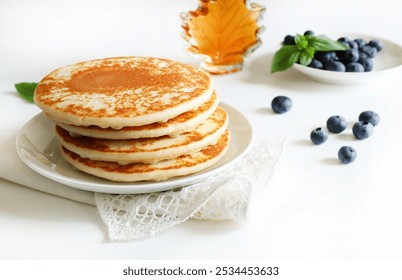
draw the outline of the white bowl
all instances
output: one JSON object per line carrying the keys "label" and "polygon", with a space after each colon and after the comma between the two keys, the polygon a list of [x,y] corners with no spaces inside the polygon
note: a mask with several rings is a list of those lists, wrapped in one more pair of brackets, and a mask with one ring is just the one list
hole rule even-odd
{"label": "white bowl", "polygon": [[402,46],[394,42],[384,39],[368,35],[354,34],[345,34],[337,37],[332,36],[328,36],[335,40],[340,37],[347,37],[351,39],[363,38],[369,41],[375,39],[381,40],[385,47],[373,58],[374,66],[372,72],[362,72],[358,73],[354,72],[339,72],[317,69],[297,64],[292,65],[294,69],[314,80],[326,83],[344,85],[363,84],[397,71],[402,71]]}

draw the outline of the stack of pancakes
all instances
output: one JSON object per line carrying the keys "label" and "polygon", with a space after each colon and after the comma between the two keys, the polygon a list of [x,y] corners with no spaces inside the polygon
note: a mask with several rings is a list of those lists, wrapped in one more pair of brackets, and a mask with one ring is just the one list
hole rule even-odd
{"label": "stack of pancakes", "polygon": [[205,72],[178,62],[162,59],[142,57],[117,57],[83,62],[57,69],[40,81],[34,95],[34,101],[56,125],[56,135],[61,145],[61,154],[67,162],[84,172],[114,181],[131,182],[146,180],[158,181],[199,172],[215,164],[225,153],[229,145],[228,116],[224,109],[218,106],[219,101],[210,78]]}

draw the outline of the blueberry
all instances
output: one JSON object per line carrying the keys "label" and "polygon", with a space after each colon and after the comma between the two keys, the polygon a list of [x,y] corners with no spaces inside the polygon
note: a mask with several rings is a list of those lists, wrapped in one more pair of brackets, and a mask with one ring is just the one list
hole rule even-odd
{"label": "blueberry", "polygon": [[348,146],[344,146],[340,148],[338,152],[338,158],[342,163],[347,164],[351,163],[352,162],[356,159],[357,154],[355,149],[352,147]]}
{"label": "blueberry", "polygon": [[310,137],[311,141],[315,144],[318,145],[322,144],[327,141],[328,137],[328,133],[324,130],[321,128],[317,128],[311,132]]}
{"label": "blueberry", "polygon": [[351,62],[346,65],[346,72],[365,72],[365,69],[363,65],[359,63],[355,62]]}
{"label": "blueberry", "polygon": [[337,41],[341,43],[348,43],[346,42],[350,41],[350,39],[346,37],[340,37],[340,39],[339,37]]}
{"label": "blueberry", "polygon": [[346,50],[343,54],[343,60],[346,62],[357,62],[359,59],[359,51],[356,49],[348,49],[350,50]]}
{"label": "blueberry", "polygon": [[362,38],[357,38],[359,39],[355,39],[354,42],[356,42],[358,46],[359,49],[366,45],[367,45],[367,41],[366,40]]}
{"label": "blueberry", "polygon": [[375,126],[379,123],[380,119],[380,117],[376,112],[370,111],[363,111],[359,116],[358,120],[361,121],[370,123],[374,126]]}
{"label": "blueberry", "polygon": [[333,133],[339,133],[345,130],[347,126],[347,122],[346,119],[340,116],[331,116],[327,121],[326,125],[328,130]]}
{"label": "blueberry", "polygon": [[383,49],[383,45],[382,41],[378,40],[373,40],[369,41],[368,45],[377,49],[377,52],[381,51]]}
{"label": "blueberry", "polygon": [[[349,48],[349,44],[346,42],[338,42],[340,43]],[[345,52],[343,51],[339,51],[336,53],[341,52]]]}
{"label": "blueberry", "polygon": [[324,67],[323,63],[319,60],[317,59],[313,59],[309,65],[307,66],[309,67],[319,69],[323,69]]}
{"label": "blueberry", "polygon": [[362,65],[363,65],[363,66],[365,70],[365,72],[370,72],[373,68],[373,60],[371,58],[367,57],[362,57],[362,54],[365,54],[366,56],[368,55],[362,52],[361,54],[358,62]]}
{"label": "blueberry", "polygon": [[342,62],[336,61],[331,61],[327,63],[326,62],[324,66],[325,70],[335,71],[340,72],[345,72],[346,70],[345,66]]}
{"label": "blueberry", "polygon": [[363,121],[359,121],[355,123],[352,129],[354,136],[358,139],[363,139],[367,138],[371,136],[373,132],[373,126],[371,123]]}
{"label": "blueberry", "polygon": [[308,30],[304,32],[304,36],[309,35],[314,36],[315,34],[313,31],[309,30]]}
{"label": "blueberry", "polygon": [[292,101],[289,97],[283,96],[277,96],[272,100],[271,105],[272,108],[275,113],[281,114],[285,113],[291,109],[292,105]]}
{"label": "blueberry", "polygon": [[330,51],[326,52],[317,52],[315,56],[315,58],[319,60],[324,63],[328,63],[328,62],[337,60],[337,56],[335,52],[333,51]]}
{"label": "blueberry", "polygon": [[368,58],[370,57],[368,56],[367,53],[360,51],[359,52],[359,60],[363,58],[363,59]]}
{"label": "blueberry", "polygon": [[377,53],[377,49],[368,45],[364,45],[366,46],[363,46],[360,50],[368,55],[369,58],[373,58],[375,57]]}
{"label": "blueberry", "polygon": [[348,46],[352,49],[358,49],[359,48],[357,42],[351,40],[347,42]]}
{"label": "blueberry", "polygon": [[295,45],[295,36],[289,35],[287,35],[284,39],[284,45]]}

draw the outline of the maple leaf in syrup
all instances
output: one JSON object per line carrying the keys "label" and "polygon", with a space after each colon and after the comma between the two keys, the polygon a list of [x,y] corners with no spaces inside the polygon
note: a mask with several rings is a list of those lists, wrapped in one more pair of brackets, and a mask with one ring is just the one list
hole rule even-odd
{"label": "maple leaf in syrup", "polygon": [[182,28],[184,29],[183,38],[190,43],[186,50],[192,54],[205,56],[205,62],[212,65],[233,65],[239,63],[243,64],[243,57],[255,50],[261,43],[259,35],[263,28],[258,24],[266,8],[254,3],[250,4],[245,0],[199,0],[199,5],[198,9],[181,15],[183,20]]}

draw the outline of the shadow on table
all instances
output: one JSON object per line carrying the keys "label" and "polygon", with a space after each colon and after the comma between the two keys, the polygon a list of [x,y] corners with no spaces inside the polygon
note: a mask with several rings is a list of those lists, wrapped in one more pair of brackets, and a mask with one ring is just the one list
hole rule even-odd
{"label": "shadow on table", "polygon": [[311,79],[296,71],[295,69],[291,68],[282,72],[270,73],[271,64],[274,53],[267,53],[259,57],[253,57],[248,61],[246,61],[246,66],[243,71],[247,74],[242,76],[244,82],[256,84],[264,84],[287,90],[308,92],[313,93],[315,92],[320,93],[328,91],[329,92],[333,92],[334,88],[340,89],[341,87],[334,85],[318,82]]}
{"label": "shadow on table", "polygon": [[231,220],[222,220],[224,221],[216,220],[190,220],[180,225],[185,229],[189,231],[193,231],[199,234],[210,235],[214,235],[227,234],[228,232],[232,232],[244,229],[241,223],[237,223]]}

